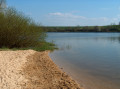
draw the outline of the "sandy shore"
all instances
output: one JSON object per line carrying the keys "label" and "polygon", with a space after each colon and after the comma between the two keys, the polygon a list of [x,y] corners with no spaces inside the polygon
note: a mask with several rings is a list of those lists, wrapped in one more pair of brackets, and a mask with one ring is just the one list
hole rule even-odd
{"label": "sandy shore", "polygon": [[61,70],[50,58],[47,51],[45,52],[38,52],[31,50],[23,50],[25,51],[19,50],[21,51],[0,51],[0,89],[84,89],[78,85],[72,78],[62,71]]}

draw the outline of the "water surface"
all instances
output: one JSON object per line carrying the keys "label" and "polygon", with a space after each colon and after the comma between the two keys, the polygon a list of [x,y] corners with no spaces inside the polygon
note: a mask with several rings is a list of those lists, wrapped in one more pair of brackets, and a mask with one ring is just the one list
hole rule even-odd
{"label": "water surface", "polygon": [[56,50],[50,54],[50,55],[55,63],[64,68],[64,70],[68,72],[74,78],[79,82],[83,84],[83,86],[87,89],[120,89],[120,33],[48,33],[48,41],[52,41],[58,46],[59,50]]}

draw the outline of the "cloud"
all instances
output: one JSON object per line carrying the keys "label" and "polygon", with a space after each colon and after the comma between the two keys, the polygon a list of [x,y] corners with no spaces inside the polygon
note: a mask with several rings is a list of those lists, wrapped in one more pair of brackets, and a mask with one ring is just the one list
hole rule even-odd
{"label": "cloud", "polygon": [[73,15],[72,13],[63,13],[57,12],[55,13],[49,13],[49,15],[54,16],[62,17],[67,18],[74,18],[78,19],[79,18],[86,19],[86,17],[77,15]]}
{"label": "cloud", "polygon": [[120,18],[120,15],[115,16],[117,17],[111,18],[103,17],[93,18],[77,15],[76,15],[73,13],[66,13],[56,12],[54,13],[49,13],[46,17],[46,22],[48,22],[47,26],[48,25],[53,26],[74,26],[79,25],[84,26],[99,25],[107,25],[115,22],[118,23]]}
{"label": "cloud", "polygon": [[63,16],[63,14],[59,12],[55,12],[57,13],[49,13],[49,15],[61,16]]}

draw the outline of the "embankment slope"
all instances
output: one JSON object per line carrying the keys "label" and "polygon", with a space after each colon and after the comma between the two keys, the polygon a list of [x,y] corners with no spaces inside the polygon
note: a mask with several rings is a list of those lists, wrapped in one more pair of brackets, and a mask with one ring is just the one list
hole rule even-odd
{"label": "embankment slope", "polygon": [[31,50],[20,50],[18,51],[0,51],[0,89],[83,89],[69,76],[58,68],[58,66],[52,61],[48,55],[48,51],[40,52],[35,51]]}

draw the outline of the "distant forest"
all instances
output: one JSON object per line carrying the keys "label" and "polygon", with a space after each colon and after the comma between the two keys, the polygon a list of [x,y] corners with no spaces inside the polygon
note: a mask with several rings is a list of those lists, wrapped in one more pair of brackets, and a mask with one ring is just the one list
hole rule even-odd
{"label": "distant forest", "polygon": [[54,27],[50,26],[45,26],[43,27],[46,32],[120,32],[120,23],[119,25],[115,25],[101,26],[65,26],[67,27],[63,26],[58,26]]}

